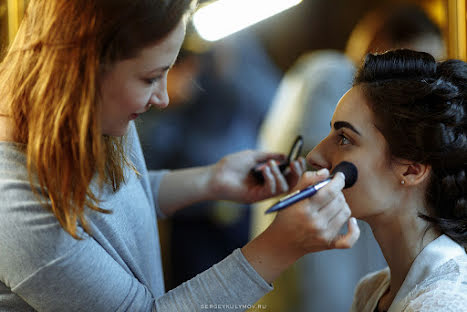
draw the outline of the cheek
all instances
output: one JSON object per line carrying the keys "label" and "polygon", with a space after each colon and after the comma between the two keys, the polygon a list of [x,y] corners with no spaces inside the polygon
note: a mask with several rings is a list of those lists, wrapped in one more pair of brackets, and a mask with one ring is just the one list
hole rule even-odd
{"label": "cheek", "polygon": [[358,179],[354,186],[348,189],[344,190],[345,197],[354,217],[363,218],[381,212],[388,206],[391,196],[392,191],[390,181],[388,177],[388,173],[383,164],[378,162],[359,162],[354,162],[358,169]]}
{"label": "cheek", "polygon": [[121,89],[117,91],[115,100],[118,101],[119,106],[122,110],[126,111],[131,110],[129,111],[139,110],[139,108],[144,107],[147,103],[149,99],[150,95],[150,88],[146,88],[134,82],[135,83],[129,83],[122,85]]}
{"label": "cheek", "polygon": [[350,188],[343,191],[347,202],[351,210],[354,217],[362,217],[363,212],[368,211],[369,203],[373,202],[375,196],[374,192],[377,187],[374,183],[379,181],[375,181],[374,177],[368,169],[361,164],[355,163],[358,169],[358,179],[356,183]]}
{"label": "cheek", "polygon": [[147,88],[138,81],[133,80],[124,80],[114,79],[106,82],[103,87],[103,109],[109,113],[113,112],[117,114],[126,113],[133,113],[140,110],[147,104],[150,96],[150,88]]}

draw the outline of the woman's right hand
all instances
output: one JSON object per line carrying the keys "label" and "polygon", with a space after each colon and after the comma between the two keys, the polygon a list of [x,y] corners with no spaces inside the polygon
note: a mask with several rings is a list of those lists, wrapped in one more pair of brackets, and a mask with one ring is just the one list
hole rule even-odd
{"label": "woman's right hand", "polygon": [[[345,179],[343,173],[337,173],[333,179],[315,195],[278,212],[274,221],[265,231],[241,249],[246,258],[255,269],[267,282],[271,282],[290,265],[307,253],[336,248],[351,248],[358,239],[360,232],[355,219],[350,217],[350,210],[345,200],[342,190],[345,184]],[[325,179],[329,176],[329,172],[325,169],[318,172],[305,172],[294,190],[302,189]],[[348,221],[348,232],[344,235],[339,235],[340,229]]]}

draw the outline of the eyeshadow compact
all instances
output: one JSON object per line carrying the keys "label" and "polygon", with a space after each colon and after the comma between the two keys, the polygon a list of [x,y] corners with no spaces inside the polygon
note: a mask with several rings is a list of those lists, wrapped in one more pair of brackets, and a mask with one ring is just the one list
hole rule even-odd
{"label": "eyeshadow compact", "polygon": [[[303,139],[301,135],[298,135],[293,144],[288,155],[287,159],[279,163],[278,164],[279,169],[283,174],[288,167],[289,167],[290,163],[297,159],[301,153],[302,148],[303,144]],[[262,169],[267,165],[267,161],[256,164],[251,170],[251,174],[259,181],[263,182],[264,178],[262,173]]]}

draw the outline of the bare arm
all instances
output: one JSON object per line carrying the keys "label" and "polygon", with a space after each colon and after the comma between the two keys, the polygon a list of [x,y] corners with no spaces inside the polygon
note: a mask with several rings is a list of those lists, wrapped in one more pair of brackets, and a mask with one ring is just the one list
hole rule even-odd
{"label": "bare arm", "polygon": [[[294,186],[305,169],[305,160],[301,158],[293,163],[291,172],[286,177],[281,174],[276,163],[272,159],[281,160],[283,155],[253,151],[244,151],[225,157],[215,164],[208,166],[170,171],[163,177],[159,188],[158,203],[163,213],[170,216],[176,211],[196,202],[207,200],[229,200],[246,203],[252,203],[288,191],[290,186]],[[257,162],[270,159],[268,166],[264,168],[263,175],[266,181],[262,184],[250,174],[250,170]]]}
{"label": "bare arm", "polygon": [[185,169],[171,171],[164,176],[160,184],[158,201],[162,211],[167,215],[171,215],[176,211],[193,203],[206,200],[214,199],[216,195],[209,191],[209,183],[212,169],[209,165],[208,167],[200,167]]}

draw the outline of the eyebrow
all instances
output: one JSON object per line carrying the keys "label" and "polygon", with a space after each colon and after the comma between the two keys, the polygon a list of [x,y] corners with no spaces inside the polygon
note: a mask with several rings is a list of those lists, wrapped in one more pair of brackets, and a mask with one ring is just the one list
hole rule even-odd
{"label": "eyebrow", "polygon": [[[341,129],[342,128],[347,128],[359,135],[361,135],[359,131],[351,124],[345,121],[336,121],[334,124],[334,129],[337,130]],[[331,127],[333,126],[330,123]]]}
{"label": "eyebrow", "polygon": [[156,72],[164,72],[171,69],[172,66],[163,66],[147,72],[147,74],[152,74]]}

